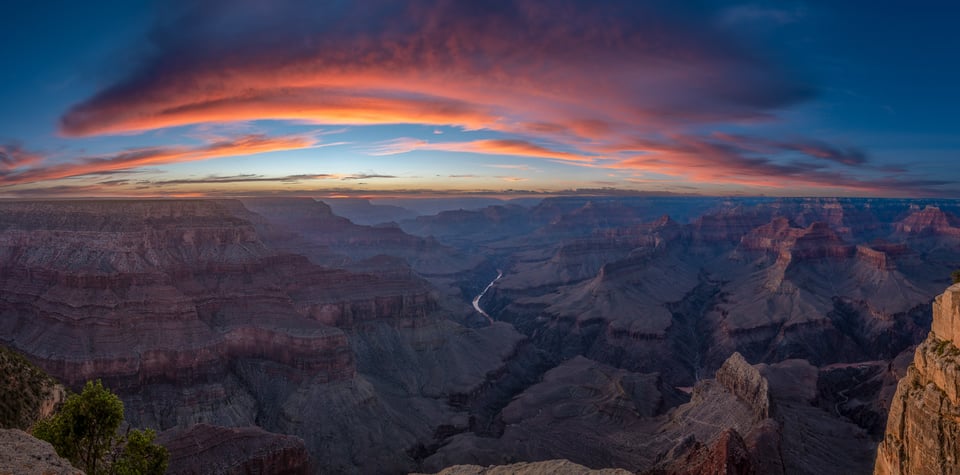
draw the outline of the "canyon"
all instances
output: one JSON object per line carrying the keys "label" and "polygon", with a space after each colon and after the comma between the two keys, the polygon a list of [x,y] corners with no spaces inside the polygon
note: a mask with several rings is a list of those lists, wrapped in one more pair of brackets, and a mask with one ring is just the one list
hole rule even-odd
{"label": "canyon", "polygon": [[[708,473],[869,473],[876,466],[910,467],[894,454],[929,457],[933,446],[913,447],[890,435],[888,421],[926,418],[912,412],[900,377],[934,381],[949,405],[955,381],[945,376],[954,323],[930,305],[960,266],[960,203],[948,200],[625,197],[559,197],[418,215],[413,209],[351,201],[330,205],[313,199],[0,201],[0,344],[14,350],[70,389],[99,378],[122,398],[130,426],[154,428],[171,452],[171,473],[221,472],[302,473],[487,473],[470,468],[537,462],[655,474]],[[932,326],[938,340],[924,342]],[[925,408],[937,395],[927,389]],[[938,306],[955,305],[941,296]]]}

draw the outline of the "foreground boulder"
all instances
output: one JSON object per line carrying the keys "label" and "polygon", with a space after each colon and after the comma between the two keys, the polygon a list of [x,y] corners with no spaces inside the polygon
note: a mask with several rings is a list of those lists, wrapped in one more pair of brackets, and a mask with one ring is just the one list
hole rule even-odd
{"label": "foreground boulder", "polygon": [[58,456],[52,445],[47,442],[37,439],[23,431],[16,429],[0,429],[0,475],[83,475],[83,472],[75,468],[66,460]]}

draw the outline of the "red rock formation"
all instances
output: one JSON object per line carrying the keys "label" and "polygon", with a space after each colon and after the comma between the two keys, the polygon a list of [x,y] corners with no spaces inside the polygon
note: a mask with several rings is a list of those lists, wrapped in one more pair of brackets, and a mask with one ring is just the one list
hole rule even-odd
{"label": "red rock formation", "polygon": [[905,218],[894,224],[894,228],[897,233],[901,235],[916,236],[943,236],[956,237],[960,238],[960,220],[951,214],[943,211],[938,207],[929,205],[922,210],[914,210]]}
{"label": "red rock formation", "polygon": [[855,247],[847,244],[825,223],[821,222],[814,223],[805,228],[792,228],[787,218],[779,217],[765,225],[758,227],[741,238],[741,248],[747,250],[760,250],[779,254],[779,258],[784,261],[819,259],[823,258],[840,259],[853,256],[855,252]]}
{"label": "red rock formation", "polygon": [[295,369],[291,374],[329,382],[351,378],[355,371],[346,335],[336,325],[348,328],[359,322],[386,318],[407,327],[436,307],[426,286],[413,279],[393,279],[318,268],[299,256],[277,255],[262,244],[251,224],[234,216],[235,203],[210,201],[94,201],[32,203],[8,202],[0,204],[0,321],[0,337],[25,353],[54,376],[74,386],[92,378],[104,378],[115,387],[132,389],[148,383],[169,382],[184,384],[220,379],[230,361],[240,358],[266,359]]}
{"label": "red rock formation", "polygon": [[896,269],[895,262],[890,258],[886,252],[861,245],[856,245],[856,255],[857,259],[868,264],[871,267],[880,270],[890,271]]}
{"label": "red rock formation", "polygon": [[753,468],[751,461],[751,455],[743,439],[735,429],[726,429],[708,446],[698,445],[683,457],[674,461],[666,467],[648,472],[647,475],[749,475],[765,473]]}
{"label": "red rock formation", "polygon": [[913,364],[899,383],[890,408],[886,434],[878,450],[874,474],[880,475],[911,475],[960,474],[960,283],[947,289],[935,302],[932,328],[927,340],[917,347]]}
{"label": "red rock formation", "polygon": [[787,218],[783,217],[777,217],[770,222],[756,228],[744,235],[740,240],[740,247],[747,250],[756,250],[772,252],[779,252],[786,242],[793,243],[803,232],[804,229],[792,226]]}

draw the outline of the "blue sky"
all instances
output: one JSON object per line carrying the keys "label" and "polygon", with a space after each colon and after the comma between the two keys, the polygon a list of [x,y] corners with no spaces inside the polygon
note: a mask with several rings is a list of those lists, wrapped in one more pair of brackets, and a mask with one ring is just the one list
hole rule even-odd
{"label": "blue sky", "polygon": [[43,2],[12,0],[0,6],[6,24],[0,38],[0,196],[58,196],[389,195],[557,193],[605,189],[643,192],[721,195],[959,196],[957,109],[960,104],[960,38],[953,24],[960,11],[951,1],[909,6],[896,2],[807,2],[527,1],[456,2],[439,0],[330,2],[288,1]]}

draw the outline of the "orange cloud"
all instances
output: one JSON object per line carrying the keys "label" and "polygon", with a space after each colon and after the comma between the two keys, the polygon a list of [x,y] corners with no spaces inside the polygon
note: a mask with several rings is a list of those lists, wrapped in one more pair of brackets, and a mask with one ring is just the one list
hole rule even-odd
{"label": "orange cloud", "polygon": [[121,105],[102,108],[76,108],[62,120],[62,132],[68,136],[80,136],[143,131],[190,124],[215,123],[260,120],[292,120],[335,125],[418,124],[453,124],[470,128],[482,128],[495,122],[496,118],[482,108],[453,99],[421,97],[411,98],[387,98],[327,89],[307,88],[300,89],[284,87],[278,90],[267,89],[254,93],[247,88],[246,81],[238,80],[229,84],[231,88],[239,88],[234,95],[222,94],[217,97],[203,97],[197,98],[181,95],[176,99],[155,103],[143,102],[132,108]]}
{"label": "orange cloud", "polygon": [[[853,177],[852,167],[873,172],[863,151],[807,140],[786,141],[710,132],[774,119],[782,109],[813,98],[817,90],[778,56],[743,41],[737,22],[722,21],[724,9],[706,4],[679,12],[673,0],[582,0],[482,2],[435,0],[344,2],[272,1],[269,8],[245,8],[258,0],[169,0],[150,37],[155,53],[127,76],[67,110],[61,118],[60,132],[68,137],[138,132],[185,125],[232,123],[267,119],[342,125],[412,124],[494,131],[505,138],[436,143],[404,138],[374,147],[372,154],[397,154],[417,149],[540,158],[593,167],[610,167],[681,177],[690,181],[763,186],[880,187],[914,183],[896,179]],[[12,173],[0,178],[0,183],[81,174],[88,170],[214,157],[218,150],[149,149],[62,166]],[[255,153],[240,144],[232,155]],[[300,148],[307,144],[277,145]]]}
{"label": "orange cloud", "polygon": [[83,158],[76,161],[47,166],[19,169],[11,173],[0,175],[0,186],[5,186],[109,172],[114,172],[147,166],[212,159],[225,157],[249,155],[270,152],[308,148],[315,145],[315,139],[299,136],[271,137],[263,135],[253,134],[215,142],[200,147],[159,147],[128,150],[112,156]]}
{"label": "orange cloud", "polygon": [[[718,140],[692,136],[672,136],[668,141],[637,141],[621,148],[637,151],[636,155],[618,162],[610,167],[642,173],[671,176],[693,183],[727,184],[780,189],[787,189],[801,187],[829,189],[840,191],[855,190],[880,194],[887,194],[891,191],[921,195],[932,193],[930,188],[951,183],[947,181],[881,177],[856,176],[829,168],[822,160],[839,161],[835,156],[826,157],[822,147],[817,147],[818,154],[812,155],[821,161],[798,160],[790,162],[774,161],[760,153],[775,145],[761,140],[755,142],[741,136],[735,140],[721,135]],[[803,146],[779,143],[775,148],[802,151]],[[858,156],[850,152],[845,152],[852,157]]]}
{"label": "orange cloud", "polygon": [[325,124],[430,124],[499,130],[562,133],[592,138],[642,128],[661,128],[670,124],[736,120],[769,116],[772,110],[810,97],[813,89],[785,74],[780,65],[762,61],[714,22],[708,10],[684,19],[674,14],[672,2],[620,0],[601,2],[567,0],[556,6],[528,0],[509,0],[496,6],[437,0],[337,4],[293,1],[276,2],[269,8],[243,8],[230,1],[192,2],[171,0],[167,21],[159,21],[151,38],[158,53],[127,77],[67,111],[61,119],[61,132],[69,137],[130,132],[201,123],[266,119],[304,120]]}

